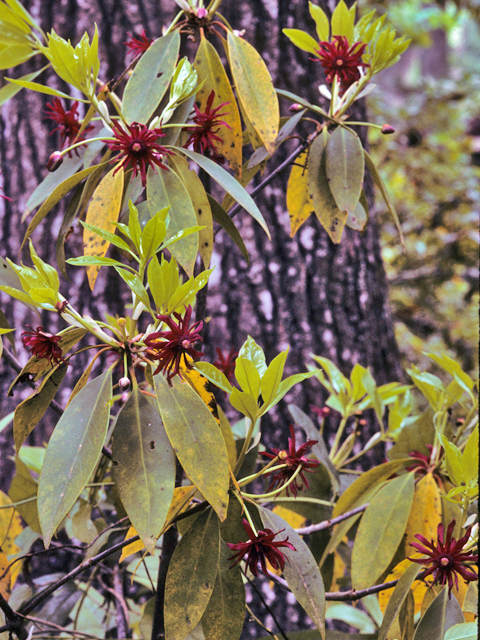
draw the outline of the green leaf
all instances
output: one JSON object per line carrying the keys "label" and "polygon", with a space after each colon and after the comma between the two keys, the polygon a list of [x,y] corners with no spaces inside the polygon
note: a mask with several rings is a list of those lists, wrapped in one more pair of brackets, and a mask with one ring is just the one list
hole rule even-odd
{"label": "green leaf", "polygon": [[464,477],[467,484],[471,481],[473,481],[478,478],[479,458],[479,430],[478,424],[470,435],[464,449],[462,459],[462,465]]}
{"label": "green leaf", "polygon": [[27,44],[13,44],[4,48],[0,49],[0,70],[12,68],[26,61],[31,57],[37,53]]}
{"label": "green leaf", "polygon": [[444,436],[439,434],[440,439],[443,445],[445,452],[445,460],[448,474],[452,482],[457,486],[461,485],[465,479],[463,465],[462,454],[458,447],[457,447]]}
{"label": "green leaf", "polygon": [[328,375],[331,385],[329,386],[320,380],[325,387],[332,393],[342,394],[343,393],[350,395],[351,391],[351,386],[349,381],[332,361],[324,357],[312,355],[312,358],[325,370]]}
{"label": "green leaf", "polygon": [[362,377],[362,382],[368,396],[371,400],[377,419],[380,425],[383,425],[383,420],[384,406],[377,389],[376,383],[369,369],[367,369]]}
{"label": "green leaf", "polygon": [[[314,54],[318,48],[318,44],[313,37],[304,31],[297,29],[291,28],[287,28],[282,30],[282,31],[290,40],[294,45],[304,51]],[[328,26],[328,20],[327,23]]]}
{"label": "green leaf", "polygon": [[455,597],[449,599],[446,586],[433,600],[418,624],[412,640],[444,640],[445,634],[449,628],[465,622],[464,617],[459,604]]}
{"label": "green leaf", "polygon": [[251,197],[241,185],[234,178],[215,162],[193,151],[187,149],[172,147],[178,152],[182,153],[194,161],[205,171],[228,193],[258,222],[265,231],[270,240],[271,237],[268,228],[262,214]]}
{"label": "green leaf", "polygon": [[128,123],[136,122],[146,124],[156,109],[165,93],[174,73],[180,44],[179,32],[175,30],[168,35],[158,38],[141,57],[134,70],[125,88],[122,107],[123,115]]}
{"label": "green leaf", "polygon": [[344,0],[340,0],[335,9],[332,15],[331,25],[332,27],[332,37],[338,35],[345,36],[350,44],[353,44],[355,13],[355,7],[352,7],[353,11],[348,9],[347,5],[345,4]]}
{"label": "green leaf", "polygon": [[206,510],[199,515],[187,530],[176,548],[168,568],[165,590],[165,606],[164,610],[165,630],[165,636],[167,640],[183,640],[196,626],[201,619],[212,595],[217,575],[220,550],[220,539],[218,519],[212,510]]}
{"label": "green leaf", "polygon": [[345,603],[333,603],[328,606],[326,613],[326,620],[340,620],[364,633],[375,633],[375,626],[373,621],[367,613],[352,606]]}
{"label": "green leaf", "polygon": [[228,52],[230,65],[238,96],[249,120],[269,152],[274,153],[274,142],[278,134],[279,118],[279,108],[277,98],[270,74],[264,62],[255,48],[242,38],[234,35],[228,30]]}
{"label": "green leaf", "polygon": [[[38,483],[33,479],[27,466],[19,457],[15,458],[16,473],[12,480],[8,494],[13,502],[18,502],[32,498],[36,498],[38,490]],[[16,509],[33,531],[40,534],[40,525],[38,515],[36,500],[31,502],[26,502],[17,506]]]}
{"label": "green leaf", "polygon": [[220,428],[206,405],[191,387],[177,378],[173,380],[173,387],[169,385],[161,373],[154,376],[155,391],[157,396],[160,414],[168,436],[178,458],[187,475],[218,514],[221,521],[225,519],[227,513],[229,481],[229,473],[228,454]]}
{"label": "green leaf", "polygon": [[226,393],[230,394],[232,391],[232,386],[226,377],[225,374],[218,369],[212,364],[208,362],[199,361],[201,362],[195,362],[193,366],[197,370],[203,375],[211,382]]}
{"label": "green leaf", "polygon": [[277,391],[282,380],[285,363],[288,355],[288,347],[287,350],[280,353],[272,360],[261,379],[261,393],[264,403],[268,405],[273,399]]}
{"label": "green leaf", "polygon": [[[170,222],[168,226],[166,238],[168,240],[184,229],[196,226],[197,220],[192,201],[182,181],[174,171],[159,170],[157,173],[149,169],[147,176],[148,209],[152,217],[161,209],[169,207]],[[199,238],[198,233],[194,233],[171,246],[171,253],[190,276],[192,276],[199,245]]]}
{"label": "green leaf", "polygon": [[329,186],[334,199],[340,211],[353,214],[357,206],[362,190],[364,177],[365,163],[362,144],[358,136],[343,127],[337,127],[328,139],[326,150],[326,173]]}
{"label": "green leaf", "polygon": [[258,413],[258,404],[257,397],[252,396],[249,392],[240,391],[234,386],[229,399],[232,406],[244,415],[248,417],[254,422]]}
{"label": "green leaf", "polygon": [[156,540],[165,522],[173,496],[175,480],[175,454],[167,436],[158,412],[135,386],[128,400],[122,408],[116,420],[112,449],[113,465],[113,477],[123,505],[132,524],[150,553],[154,553]]}
{"label": "green leaf", "polygon": [[118,266],[115,266],[115,269],[120,276],[127,284],[133,293],[136,297],[135,305],[140,300],[145,306],[148,310],[150,307],[150,302],[149,298],[148,293],[138,275]]}
{"label": "green leaf", "polygon": [[431,353],[427,353],[428,357],[435,362],[440,366],[452,376],[457,375],[460,380],[464,383],[467,388],[471,390],[475,384],[474,380],[466,373],[462,369],[459,363],[445,354],[439,355]]}
{"label": "green leaf", "polygon": [[311,16],[314,20],[316,24],[316,28],[317,34],[319,41],[328,41],[329,39],[330,26],[328,18],[324,11],[318,6],[309,1],[309,11]]}
{"label": "green leaf", "polygon": [[49,442],[39,480],[38,507],[40,522],[46,548],[48,548],[55,531],[77,499],[98,463],[108,428],[112,390],[111,370],[109,369],[84,387],[68,406],[58,422]]}
{"label": "green leaf", "polygon": [[267,369],[264,351],[255,341],[250,335],[247,339],[239,350],[238,357],[244,358],[251,361],[255,366],[262,378]]}
{"label": "green leaf", "polygon": [[62,364],[58,367],[54,368],[47,374],[39,387],[27,398],[16,406],[13,427],[13,432],[15,444],[15,448],[17,453],[28,436],[33,430],[43,416],[57,392],[60,385],[67,371],[67,364]]}
{"label": "green leaf", "polygon": [[259,506],[260,516],[264,525],[275,532],[284,530],[284,534],[279,539],[287,540],[295,546],[295,551],[287,548],[282,548],[282,553],[286,558],[285,568],[283,573],[292,592],[299,603],[315,624],[320,632],[321,637],[325,639],[325,594],[323,580],[314,557],[306,544],[293,528],[278,515]]}
{"label": "green leaf", "polygon": [[262,405],[261,410],[261,416],[265,413],[271,408],[277,404],[288,392],[293,386],[315,375],[315,372],[306,372],[292,375],[281,381],[279,385],[278,389],[270,403]]}
{"label": "green leaf", "polygon": [[80,221],[80,224],[85,228],[105,240],[110,244],[112,244],[120,248],[129,253],[131,253],[131,247],[127,242],[117,235],[106,230],[91,224],[85,223],[87,222]]}
{"label": "green leaf", "polygon": [[474,622],[464,623],[456,624],[450,627],[446,632],[443,640],[476,640],[478,637],[478,624]]}
{"label": "green leaf", "polygon": [[[17,85],[14,83],[9,83],[0,88],[0,106],[9,100],[21,91],[22,87]],[[17,79],[20,81],[31,81],[43,72],[47,67],[46,66],[36,71],[28,74],[27,74]]]}
{"label": "green leaf", "polygon": [[80,256],[76,258],[71,258],[66,260],[67,263],[76,266],[84,266],[88,267],[93,266],[114,266],[125,267],[124,264],[114,259],[105,257],[87,256]]}
{"label": "green leaf", "polygon": [[239,640],[245,622],[245,591],[240,566],[231,567],[231,562],[230,558],[232,553],[226,545],[221,543],[216,580],[211,597],[202,618],[202,626],[205,637],[211,640]]}
{"label": "green leaf", "polygon": [[374,584],[377,579],[388,567],[401,541],[405,531],[414,495],[414,473],[408,473],[390,481],[372,498],[359,526],[352,553],[352,586],[358,590],[363,589]]}
{"label": "green leaf", "polygon": [[341,240],[348,213],[339,209],[332,194],[327,177],[326,166],[326,147],[328,133],[325,134],[317,136],[309,150],[307,159],[308,179],[308,188],[311,202],[315,213],[319,221],[327,232],[332,242],[338,244]]}
{"label": "green leaf", "polygon": [[411,587],[422,567],[419,564],[413,563],[411,565],[400,578],[389,600],[383,616],[383,620],[378,635],[378,640],[387,640],[387,636],[390,629],[399,614],[402,607],[410,591]]}
{"label": "green leaf", "polygon": [[248,252],[240,233],[231,218],[223,208],[214,198],[207,194],[208,199],[211,209],[213,220],[222,227],[238,248],[244,257],[248,265],[250,264]]}
{"label": "green leaf", "polygon": [[260,375],[254,363],[251,361],[239,355],[236,360],[235,365],[235,377],[241,388],[245,392],[249,393],[254,399],[258,398],[260,391]]}
{"label": "green leaf", "polygon": [[[59,97],[66,99],[73,100],[78,100],[78,98],[75,98],[61,91],[42,84],[26,80],[20,79],[9,78],[5,78],[8,82],[20,88],[18,90],[25,88],[37,92],[48,95]],[[79,100],[83,102],[85,100]]]}

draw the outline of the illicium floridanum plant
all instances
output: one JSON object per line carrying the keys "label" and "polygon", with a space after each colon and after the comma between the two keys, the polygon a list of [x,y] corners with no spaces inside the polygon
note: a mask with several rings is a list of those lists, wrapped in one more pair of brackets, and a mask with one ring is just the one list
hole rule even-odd
{"label": "illicium floridanum plant", "polygon": [[[100,33],[85,34],[75,47],[53,31],[47,35],[17,0],[0,1],[0,39],[10,47],[1,60],[5,69],[16,66],[33,56],[45,56],[47,64],[42,70],[8,82],[52,97],[44,116],[55,123],[63,147],[51,155],[46,167],[53,172],[28,199],[27,215],[37,208],[26,231],[32,267],[2,259],[0,290],[32,308],[59,315],[66,327],[54,335],[43,325],[22,332],[22,341],[32,356],[10,388],[29,376],[39,386],[16,409],[13,420],[17,470],[6,505],[49,545],[62,529],[88,551],[90,567],[124,546],[121,562],[132,553],[149,552],[149,571],[159,573],[153,554],[160,548],[162,567],[169,562],[168,571],[138,615],[123,611],[123,632],[139,637],[147,625],[152,638],[199,638],[239,638],[245,621],[245,579],[257,578],[260,571],[290,589],[325,639],[326,599],[355,600],[381,592],[373,615],[379,640],[413,627],[414,608],[402,606],[415,597],[419,638],[441,608],[461,624],[471,615],[475,574],[471,568],[479,530],[472,513],[478,497],[478,445],[477,384],[449,356],[430,355],[451,381],[411,368],[410,376],[422,399],[415,399],[412,386],[395,383],[378,386],[369,370],[356,363],[348,379],[329,359],[315,355],[310,370],[283,378],[288,348],[267,364],[264,352],[252,337],[213,363],[200,359],[203,317],[192,318],[198,293],[207,286],[217,222],[247,257],[245,245],[227,210],[236,202],[270,234],[264,217],[240,181],[259,172],[301,121],[315,124],[292,165],[286,195],[293,236],[313,210],[333,242],[340,243],[345,226],[361,231],[368,222],[368,206],[363,188],[366,167],[395,219],[396,215],[378,172],[352,125],[375,126],[350,120],[351,105],[374,88],[372,76],[396,62],[409,43],[372,12],[355,22],[355,9],[340,1],[330,20],[320,7],[310,2],[311,30],[285,29],[286,37],[320,63],[326,75],[318,93],[331,102],[327,111],[300,96],[274,89],[267,67],[254,48],[230,26],[219,12],[221,1],[176,0],[181,10],[161,37],[131,36],[125,43],[134,57],[115,84],[103,82],[98,51]],[[92,318],[79,312],[59,290],[68,265],[84,268],[92,291],[101,267],[113,268],[131,296],[123,317]],[[330,393],[325,407],[311,409],[318,423],[293,404],[289,441],[269,451],[261,450],[261,420],[295,385],[313,377]],[[23,444],[52,402],[69,364],[75,373],[75,345],[88,334],[95,354],[78,379],[46,448],[28,448]],[[32,236],[52,208],[82,184],[76,209],[67,208],[56,245],[57,268],[43,261],[35,251]],[[0,607],[6,622],[1,628],[25,637],[25,621],[6,602],[15,578],[0,552]],[[74,97],[33,80],[48,67],[83,94],[87,112],[82,119],[76,99],[68,110],[62,101]],[[358,476],[357,461],[379,443],[392,445],[386,462]],[[77,216],[83,228],[83,255],[66,259],[64,246],[68,231]],[[26,616],[64,582],[55,578],[52,587],[25,599],[20,610]],[[194,163],[226,192],[223,203],[215,201],[193,167]],[[430,576],[429,608],[409,591],[415,580]],[[125,542],[114,544],[108,539],[122,513],[130,526]],[[377,422],[376,432],[363,447],[357,442],[368,415]],[[197,43],[196,59],[177,59],[184,36]],[[278,96],[294,103],[294,116],[280,118]],[[336,568],[351,555],[345,577],[326,569],[332,557]],[[92,368],[107,353],[113,356],[100,374],[92,378]],[[394,595],[384,597],[388,576],[396,564]],[[338,415],[336,434],[329,442],[323,426]],[[240,413],[241,419],[232,425],[220,405],[228,398],[228,414]],[[301,535],[323,530],[329,535],[306,542]],[[229,62],[229,76],[215,47],[221,44]],[[324,593],[327,577],[333,590],[347,584],[344,594]],[[255,149],[248,159],[243,158],[243,137]],[[30,550],[26,536],[17,548],[22,556]],[[348,617],[353,608],[344,604],[337,611]],[[84,590],[100,589],[93,577]],[[300,445],[299,427],[308,439]],[[87,567],[81,563],[71,579]],[[114,246],[117,258],[105,255]],[[218,405],[212,384],[220,390]],[[72,617],[78,622],[81,603]]]}

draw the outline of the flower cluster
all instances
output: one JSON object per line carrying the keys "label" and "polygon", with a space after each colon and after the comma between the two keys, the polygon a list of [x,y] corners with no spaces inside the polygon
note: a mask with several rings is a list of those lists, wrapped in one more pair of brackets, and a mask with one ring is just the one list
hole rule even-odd
{"label": "flower cluster", "polygon": [[[319,441],[313,440],[308,440],[296,450],[296,442],[293,424],[290,426],[290,430],[291,438],[288,439],[288,451],[272,448],[272,453],[264,452],[260,454],[272,459],[279,457],[279,462],[287,465],[278,471],[266,473],[265,476],[272,475],[268,491],[272,490],[283,485],[289,481],[299,468],[301,469],[296,478],[287,486],[286,491],[287,496],[289,496],[290,489],[295,498],[299,490],[310,487],[307,478],[304,473],[306,471],[310,472],[321,463],[317,460],[309,459],[304,456],[309,452],[312,446]],[[298,476],[303,481],[304,485],[298,484]]]}
{"label": "flower cluster", "polygon": [[246,554],[246,560],[245,573],[248,568],[256,578],[258,575],[258,565],[260,562],[261,572],[268,577],[268,572],[266,564],[266,559],[274,569],[284,569],[286,558],[279,548],[288,548],[296,552],[295,547],[288,541],[288,537],[282,541],[275,541],[274,538],[285,530],[284,529],[275,533],[270,529],[260,530],[256,535],[246,519],[243,519],[243,526],[247,533],[249,538],[247,542],[231,543],[226,544],[233,551],[238,551],[228,559],[236,561],[229,567],[231,568],[240,562]]}
{"label": "flower cluster", "polygon": [[238,355],[238,352],[232,347],[226,356],[220,348],[216,348],[217,358],[212,364],[223,373],[230,382],[234,381],[235,362]]}
{"label": "flower cluster", "polygon": [[154,40],[148,37],[147,38],[145,28],[140,36],[136,37],[132,34],[128,34],[128,40],[122,43],[131,50],[129,53],[133,53],[136,55],[143,53],[150,47]]}
{"label": "flower cluster", "polygon": [[355,82],[360,79],[360,68],[370,66],[361,60],[366,48],[366,44],[358,42],[349,46],[348,39],[344,36],[333,36],[334,42],[323,41],[319,43],[319,48],[316,52],[319,58],[326,75],[326,79],[327,83],[332,84],[335,77],[336,77],[343,92]]}
{"label": "flower cluster", "polygon": [[66,111],[59,98],[55,97],[52,102],[46,105],[47,109],[44,113],[47,118],[52,120],[58,125],[51,131],[50,135],[57,131],[61,134],[61,147],[72,145],[75,141],[79,142],[85,140],[84,134],[93,129],[92,125],[87,126],[83,131],[81,136],[78,136],[81,127],[81,123],[77,112],[79,104],[78,102],[74,102],[71,108]]}
{"label": "flower cluster", "polygon": [[193,145],[194,151],[205,155],[218,163],[223,163],[224,159],[216,147],[216,143],[223,144],[223,140],[218,134],[219,128],[223,126],[231,128],[226,122],[219,119],[227,113],[218,113],[222,107],[226,106],[229,103],[222,103],[213,110],[212,107],[215,97],[215,92],[212,90],[208,97],[204,113],[194,104],[195,114],[192,119],[195,126],[186,127],[184,130],[190,134],[184,148]]}
{"label": "flower cluster", "polygon": [[25,325],[31,328],[21,334],[24,347],[29,349],[32,355],[40,359],[48,359],[51,365],[57,365],[63,363],[62,348],[59,346],[60,336],[45,332],[44,327],[40,326],[34,330],[30,325]]}
{"label": "flower cluster", "polygon": [[144,342],[148,348],[148,354],[151,359],[160,361],[154,375],[161,371],[165,374],[170,385],[173,377],[180,373],[180,365],[183,360],[187,368],[192,368],[186,356],[190,355],[194,360],[205,354],[194,349],[194,344],[202,339],[200,332],[203,326],[203,321],[198,321],[189,327],[193,307],[187,306],[183,319],[177,311],[173,314],[178,322],[174,321],[171,317],[164,315],[157,315],[156,317],[166,323],[171,330],[152,333]]}
{"label": "flower cluster", "polygon": [[146,171],[150,165],[154,170],[154,164],[165,170],[169,170],[167,166],[162,163],[163,156],[170,155],[174,153],[157,143],[157,138],[165,136],[161,128],[149,129],[146,125],[134,122],[130,125],[124,123],[124,128],[118,121],[112,121],[114,140],[105,140],[110,149],[121,152],[114,160],[123,158],[123,163],[115,170],[118,171],[121,167],[126,168],[130,165],[133,170],[133,176],[136,176],[139,171],[143,186],[146,187]]}
{"label": "flower cluster", "polygon": [[435,584],[448,585],[450,597],[455,581],[455,585],[458,591],[458,574],[468,582],[477,580],[478,576],[474,571],[466,567],[465,562],[478,562],[478,556],[462,551],[470,536],[472,527],[468,527],[464,536],[456,540],[452,535],[455,525],[455,520],[451,520],[445,538],[443,524],[438,524],[437,535],[437,545],[433,541],[429,541],[420,534],[414,535],[425,547],[417,543],[410,544],[421,553],[430,556],[426,559],[418,559],[410,558],[412,561],[429,567],[423,577],[432,574]]}

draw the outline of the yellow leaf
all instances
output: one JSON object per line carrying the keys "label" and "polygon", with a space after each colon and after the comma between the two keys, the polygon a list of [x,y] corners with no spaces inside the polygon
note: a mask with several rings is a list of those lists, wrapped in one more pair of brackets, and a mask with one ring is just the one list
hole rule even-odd
{"label": "yellow leaf", "polygon": [[[108,173],[99,184],[94,193],[86,217],[86,223],[107,231],[114,233],[115,229],[112,223],[116,222],[120,212],[123,194],[124,176],[124,171],[117,166]],[[101,257],[105,256],[110,243],[85,227],[83,237],[84,256],[90,256]],[[90,287],[93,292],[100,266],[88,266],[87,275]]]}
{"label": "yellow leaf", "polygon": [[278,134],[279,122],[279,109],[277,96],[275,92],[270,74],[264,62],[254,47],[245,40],[228,32],[228,45],[229,57],[232,73],[239,98],[248,118],[263,142],[268,152],[272,154],[274,150],[274,143]]}
{"label": "yellow leaf", "polygon": [[287,209],[290,217],[290,237],[294,237],[300,227],[310,216],[314,211],[308,189],[308,176],[306,164],[307,158],[307,152],[303,152],[297,159],[296,164],[292,165],[290,175],[288,180],[286,198]]}
{"label": "yellow leaf", "polygon": [[[335,549],[334,556],[334,565],[333,570],[332,581],[330,589],[332,591],[340,591],[340,580],[344,577],[345,573],[346,565],[339,553]],[[343,540],[348,542],[347,537]]]}
{"label": "yellow leaf", "polygon": [[2,595],[4,599],[8,601],[10,595],[11,589],[11,574],[9,566],[9,561],[5,553],[3,553],[0,548],[0,595]]}
{"label": "yellow leaf", "polygon": [[[193,389],[197,393],[207,406],[212,414],[216,422],[220,427],[220,422],[217,405],[210,383],[202,374],[195,369],[189,369],[183,360],[182,360],[179,367],[181,376]],[[189,363],[194,361],[191,357],[186,354],[185,357]]]}
{"label": "yellow leaf", "polygon": [[197,72],[199,83],[206,81],[195,96],[200,103],[200,109],[204,110],[210,91],[215,90],[215,99],[211,108],[215,108],[223,103],[227,103],[221,110],[222,115],[221,119],[227,123],[229,127],[221,126],[217,134],[223,139],[223,144],[219,143],[217,148],[220,154],[224,156],[235,173],[240,174],[242,170],[242,134],[239,110],[223,64],[216,50],[206,39],[202,38],[194,63],[194,67]]}
{"label": "yellow leaf", "polygon": [[[13,508],[0,508],[0,548],[8,557],[18,553],[22,550],[15,544],[14,540],[23,530],[20,514]],[[13,587],[21,567],[21,562],[16,562],[11,571],[11,586]],[[4,493],[0,491],[0,507],[4,507],[12,504],[12,500]]]}
{"label": "yellow leaf", "polygon": [[306,518],[295,512],[282,506],[278,505],[271,510],[278,515],[290,525],[294,529],[300,528],[304,526],[306,521]]}
{"label": "yellow leaf", "polygon": [[428,540],[436,540],[437,536],[437,527],[442,521],[442,509],[440,491],[432,473],[428,473],[416,483],[414,499],[407,524],[405,542],[405,551],[406,555],[410,555],[412,551],[411,543],[419,541],[414,537],[417,533],[423,536]]}
{"label": "yellow leaf", "polygon": [[[166,519],[165,524],[160,534],[161,536],[176,516],[186,510],[193,496],[196,492],[196,488],[190,485],[175,488],[173,498]],[[119,564],[130,555],[142,550],[146,547],[141,539],[140,539],[123,548],[119,561]],[[137,533],[134,527],[130,525],[125,540],[138,534]]]}
{"label": "yellow leaf", "polygon": [[[463,610],[463,608],[467,590],[470,583],[464,581],[461,576],[458,576],[458,590],[454,585],[452,592],[457,599]],[[465,622],[475,622],[477,616],[473,613],[466,611],[464,611]],[[476,565],[470,565],[469,568],[478,573],[478,569]]]}
{"label": "yellow leaf", "polygon": [[[422,581],[416,580],[413,584],[411,590],[414,598],[415,610],[415,614],[422,610],[422,602],[423,602],[425,595],[428,590],[428,586]],[[409,559],[405,559],[397,565],[385,580],[387,582],[398,579],[402,576],[412,563]],[[383,614],[393,592],[394,588],[392,588],[379,592],[379,604]],[[416,553],[411,556],[413,558],[419,558],[423,557],[421,553]]]}

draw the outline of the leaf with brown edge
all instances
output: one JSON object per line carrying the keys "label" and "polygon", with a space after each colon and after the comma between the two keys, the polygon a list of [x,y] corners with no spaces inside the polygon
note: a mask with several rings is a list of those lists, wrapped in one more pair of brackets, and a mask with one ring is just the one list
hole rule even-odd
{"label": "leaf with brown edge", "polygon": [[[114,224],[117,220],[121,209],[124,181],[124,171],[115,166],[101,181],[95,191],[88,209],[85,222],[98,228],[114,233],[115,229]],[[104,257],[109,247],[110,243],[89,229],[84,228],[83,237],[84,256]],[[92,292],[101,266],[94,265],[87,267],[87,275],[90,288]]]}

